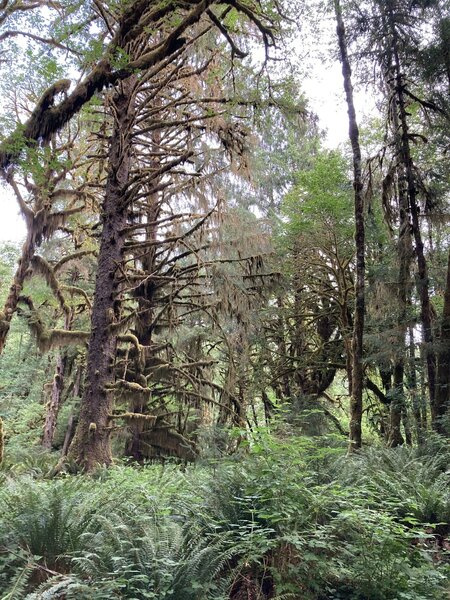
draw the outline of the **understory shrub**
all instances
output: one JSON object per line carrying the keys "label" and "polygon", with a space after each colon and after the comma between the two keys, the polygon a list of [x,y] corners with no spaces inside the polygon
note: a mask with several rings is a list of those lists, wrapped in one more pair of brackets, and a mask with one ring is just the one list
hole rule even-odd
{"label": "understory shrub", "polygon": [[432,453],[410,450],[370,450],[348,459],[336,444],[286,437],[281,441],[262,433],[256,445],[237,458],[182,468],[176,465],[150,465],[138,468],[125,465],[100,470],[93,476],[62,476],[52,479],[13,470],[6,474],[0,490],[0,587],[2,600],[102,599],[117,598],[167,600],[219,600],[264,599],[331,600],[440,600],[446,591],[448,572],[448,474],[443,463],[436,464]]}

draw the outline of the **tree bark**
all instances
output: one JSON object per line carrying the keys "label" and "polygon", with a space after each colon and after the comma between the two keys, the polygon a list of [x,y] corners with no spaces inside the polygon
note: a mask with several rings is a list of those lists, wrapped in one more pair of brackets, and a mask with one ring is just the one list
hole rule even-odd
{"label": "tree bark", "polygon": [[[404,440],[401,431],[401,420],[405,405],[404,386],[405,366],[404,351],[407,329],[407,300],[410,295],[410,266],[412,255],[412,248],[408,210],[408,196],[404,184],[403,170],[400,165],[398,176],[399,216],[400,214],[399,235],[397,248],[399,265],[398,278],[396,293],[398,304],[397,326],[398,332],[396,339],[397,352],[394,359],[392,400],[390,406],[389,446],[394,447],[404,444]],[[392,119],[396,132],[398,125],[397,114],[395,112]]]}
{"label": "tree bark", "polygon": [[36,233],[33,227],[33,221],[30,223],[27,222],[28,228],[28,233],[25,243],[23,244],[21,256],[6,300],[3,309],[0,314],[0,355],[2,354],[5,347],[11,321],[17,309],[19,299],[36,248]]}
{"label": "tree bark", "polygon": [[276,300],[278,309],[278,314],[277,321],[278,329],[276,337],[276,342],[278,346],[279,362],[282,373],[280,384],[282,388],[282,396],[286,399],[291,398],[291,392],[289,375],[286,369],[286,359],[288,354],[286,340],[286,331],[284,313],[283,297],[278,296]]}
{"label": "tree bark", "polygon": [[414,329],[411,323],[408,331],[409,339],[409,355],[408,386],[412,399],[412,406],[417,442],[420,446],[423,442],[424,432],[422,426],[423,422],[422,411],[418,386],[416,368],[415,344],[414,341]]}
{"label": "tree bark", "polygon": [[75,426],[75,418],[73,414],[70,414],[68,420],[63,444],[61,452],[61,457],[63,460],[66,456],[71,442],[73,438]]}
{"label": "tree bark", "polygon": [[110,424],[109,420],[113,403],[113,394],[111,387],[114,382],[114,367],[117,337],[111,326],[120,319],[119,282],[119,267],[122,263],[127,219],[127,210],[124,196],[131,169],[132,128],[134,119],[134,93],[135,77],[131,77],[120,85],[113,98],[114,129],[109,148],[109,169],[103,206],[103,227],[101,237],[91,322],[91,332],[87,362],[85,385],[77,429],[68,454],[69,458],[80,467],[90,472],[99,464],[109,465],[112,460],[110,444]]}
{"label": "tree bark", "polygon": [[[67,367],[67,353],[63,351],[57,353],[56,364],[51,389],[50,398],[47,404],[43,431],[42,446],[48,450],[52,449],[54,434],[61,405],[64,383],[64,378]],[[65,328],[68,332],[72,329],[73,317],[73,313],[71,310],[65,317]]]}
{"label": "tree bark", "polygon": [[[155,296],[157,288],[151,275],[157,271],[156,259],[158,230],[157,223],[161,207],[156,193],[148,199],[148,205],[145,216],[148,223],[155,223],[146,229],[145,240],[156,243],[148,248],[144,256],[139,256],[142,263],[142,270],[149,274],[145,281],[136,291],[138,306],[138,314],[136,322],[136,335],[141,346],[151,347],[153,333],[152,326],[155,309]],[[131,419],[127,425],[131,435],[126,443],[125,454],[139,461],[148,458],[147,443],[144,438],[145,432],[154,425],[144,419]],[[142,394],[135,393],[132,397],[130,403],[130,411],[134,414],[143,414],[148,413],[148,404],[149,398]],[[141,365],[138,356],[133,365],[135,373],[134,377],[135,381],[144,387],[148,387],[145,377],[145,365]],[[158,131],[155,137],[155,144],[161,141]]]}
{"label": "tree bark", "polygon": [[345,28],[342,16],[340,0],[335,0],[335,11],[337,26],[337,32],[349,120],[349,136],[353,154],[355,234],[356,256],[355,305],[352,344],[352,372],[350,408],[350,422],[349,451],[351,452],[361,447],[362,442],[363,374],[363,341],[365,306],[365,233],[361,154],[359,139],[359,133],[353,96],[352,75],[350,63],[348,55]]}
{"label": "tree bark", "polygon": [[388,15],[390,34],[392,38],[393,75],[395,82],[395,98],[397,102],[398,112],[400,142],[399,147],[401,160],[405,173],[411,220],[412,232],[414,239],[418,270],[416,284],[418,295],[420,299],[422,331],[424,350],[427,368],[429,396],[433,420],[435,423],[434,405],[436,382],[436,356],[432,345],[433,341],[431,305],[429,294],[429,282],[427,264],[424,251],[424,245],[421,234],[419,220],[419,209],[417,201],[417,193],[413,161],[411,156],[409,132],[406,103],[404,94],[405,82],[402,72],[399,51],[399,44],[397,30],[392,6],[388,3]]}
{"label": "tree bark", "polygon": [[64,380],[65,360],[61,353],[58,353],[56,361],[56,366],[51,388],[50,398],[47,405],[44,426],[42,442],[43,448],[50,450],[52,447],[54,434],[55,430],[61,402],[61,397],[63,389]]}
{"label": "tree bark", "polygon": [[450,252],[449,250],[445,293],[439,344],[438,349],[438,359],[437,378],[436,393],[432,409],[433,428],[439,433],[448,436],[450,432],[449,423],[445,423],[445,418],[448,414],[450,410]]}
{"label": "tree bark", "polygon": [[388,441],[390,447],[396,447],[404,444],[404,440],[401,431],[401,422],[404,403],[404,363],[403,358],[397,358],[394,368],[394,387],[391,398],[390,411],[389,440]]}

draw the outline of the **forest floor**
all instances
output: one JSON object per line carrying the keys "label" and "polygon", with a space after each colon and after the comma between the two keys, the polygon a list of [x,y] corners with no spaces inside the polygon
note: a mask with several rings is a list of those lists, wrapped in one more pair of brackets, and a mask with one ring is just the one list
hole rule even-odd
{"label": "forest floor", "polygon": [[206,459],[196,464],[182,466],[169,462],[138,467],[122,462],[109,469],[100,469],[93,475],[51,475],[57,457],[52,454],[31,451],[18,461],[6,458],[0,473],[0,587],[2,600],[70,599],[91,600],[115,598],[171,600],[257,600],[272,599],[333,600],[440,600],[449,592],[450,556],[450,496],[449,447],[437,437],[419,449],[399,448],[395,450],[371,448],[347,458],[343,444],[332,438],[289,437],[282,440],[265,433],[252,447],[227,458]]}

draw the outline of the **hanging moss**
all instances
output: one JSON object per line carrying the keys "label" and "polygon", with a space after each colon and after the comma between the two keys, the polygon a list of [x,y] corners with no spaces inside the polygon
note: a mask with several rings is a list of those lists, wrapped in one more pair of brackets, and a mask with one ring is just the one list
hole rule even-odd
{"label": "hanging moss", "polygon": [[31,299],[27,296],[20,296],[19,301],[30,309],[30,313],[25,315],[30,329],[36,340],[40,352],[45,353],[54,348],[71,345],[80,345],[88,342],[90,334],[87,332],[75,330],[55,329],[47,329],[33,303]]}
{"label": "hanging moss", "polygon": [[113,419],[136,420],[143,420],[148,422],[152,427],[158,419],[158,417],[154,415],[143,414],[141,413],[126,412],[121,414],[114,414],[109,416],[109,419],[113,420]]}
{"label": "hanging moss", "polygon": [[56,278],[52,267],[42,256],[34,255],[31,261],[32,270],[34,273],[42,275],[48,285],[56,298],[62,309],[66,314],[69,312],[69,308],[63,295],[60,285]]}

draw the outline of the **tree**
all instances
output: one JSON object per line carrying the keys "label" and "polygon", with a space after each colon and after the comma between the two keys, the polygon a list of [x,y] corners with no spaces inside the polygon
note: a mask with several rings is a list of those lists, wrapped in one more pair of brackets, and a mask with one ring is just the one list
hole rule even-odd
{"label": "tree", "polygon": [[[282,213],[287,222],[281,229],[280,246],[286,277],[285,288],[277,294],[283,297],[283,306],[272,307],[266,324],[269,356],[270,379],[279,399],[292,402],[294,411],[318,409],[320,398],[331,399],[327,393],[338,371],[344,370],[350,382],[352,377],[351,343],[353,324],[352,304],[354,287],[352,272],[354,249],[351,241],[354,224],[351,203],[351,182],[346,171],[346,162],[339,153],[322,151],[317,153],[311,166],[296,174],[296,184],[284,200]],[[332,420],[332,413],[326,410],[325,415]],[[287,384],[289,391],[288,399],[284,391]],[[280,335],[284,330],[284,337],[280,344]],[[285,327],[280,327],[280,315]]]}
{"label": "tree", "polygon": [[[397,289],[399,346],[404,348],[397,353],[392,370],[393,379],[391,411],[391,445],[397,445],[404,442],[399,429],[406,410],[405,397],[406,334],[408,329],[407,320],[418,298],[422,338],[422,355],[426,363],[428,394],[433,421],[435,420],[436,368],[434,319],[429,272],[427,236],[432,239],[430,220],[433,192],[437,179],[427,168],[423,144],[428,142],[436,123],[444,114],[438,92],[440,84],[437,75],[434,84],[426,83],[420,61],[423,52],[417,33],[418,25],[431,17],[433,10],[418,3],[395,2],[390,0],[362,7],[351,7],[352,39],[365,49],[357,51],[364,69],[375,67],[383,90],[383,108],[386,119],[386,131],[385,142],[379,154],[379,164],[386,169],[382,184],[381,196],[386,212],[387,222],[395,214],[395,226],[398,230],[398,278]],[[416,291],[411,286],[414,255],[417,263]],[[426,118],[425,122],[417,118],[419,110]],[[428,95],[434,85],[435,97]]]}
{"label": "tree", "polygon": [[350,415],[350,451],[361,447],[361,434],[363,383],[364,378],[363,359],[363,341],[365,305],[365,232],[361,150],[359,140],[359,132],[354,104],[350,62],[349,62],[345,29],[340,2],[336,0],[335,5],[338,38],[349,120],[349,136],[352,148],[353,160],[353,173],[355,224],[356,262],[355,293],[355,303],[352,348],[352,365]]}
{"label": "tree", "polygon": [[[69,91],[71,82],[65,78],[54,83],[42,94],[29,118],[4,139],[0,148],[0,167],[3,172],[18,158],[25,147],[41,140],[48,140],[75,116],[86,103],[105,88],[125,80],[138,71],[158,72],[182,53],[195,40],[189,36],[191,27],[200,22],[201,29],[194,36],[198,39],[207,33],[212,25],[220,28],[235,54],[236,50],[226,25],[222,22],[231,10],[241,13],[259,30],[267,48],[273,39],[273,32],[277,17],[269,5],[266,12],[256,4],[249,7],[238,0],[227,1],[218,3],[213,0],[200,0],[186,5],[180,2],[161,3],[151,8],[145,0],[136,0],[124,8],[118,18],[113,16],[106,5],[98,3],[94,6],[101,18],[103,38],[109,39],[88,72],[65,99],[55,106],[56,95]],[[146,48],[132,57],[127,54],[132,45],[139,45],[145,38]],[[159,35],[148,38],[148,32],[160,31]],[[165,27],[165,23],[174,23],[172,27]],[[28,9],[36,8],[36,5],[29,5]],[[217,5],[219,14],[214,14]],[[223,11],[219,6],[226,6]]]}
{"label": "tree", "polygon": [[[10,289],[1,312],[0,343],[0,355],[4,348],[11,320],[16,312],[25,281],[33,272],[45,271],[46,265],[36,253],[43,242],[48,240],[67,227],[69,220],[84,211],[88,202],[93,202],[93,195],[88,186],[88,181],[80,173],[80,164],[85,161],[83,144],[79,150],[73,148],[77,141],[78,131],[52,146],[47,146],[40,151],[30,148],[17,173],[12,168],[8,173],[8,182],[13,190],[27,227],[27,235]],[[55,282],[54,290],[67,316],[68,309],[61,291]],[[75,259],[91,252],[88,248],[82,249],[78,248]],[[56,281],[51,273],[44,273],[50,281]],[[67,256],[65,263],[71,259]]]}
{"label": "tree", "polygon": [[[126,253],[157,244],[153,239],[147,242],[126,244],[128,209],[144,188],[150,199],[160,186],[165,187],[166,183],[162,177],[175,172],[177,168],[183,167],[195,154],[192,144],[189,122],[193,124],[194,141],[196,133],[195,123],[204,118],[191,110],[192,101],[180,98],[181,90],[175,90],[175,95],[162,98],[162,107],[155,93],[149,93],[156,105],[146,117],[149,96],[139,93],[147,88],[159,90],[161,95],[168,92],[168,86],[174,77],[183,79],[181,49],[173,54],[168,53],[167,61],[157,70],[145,72],[143,79],[132,76],[121,84],[129,86],[128,93],[114,100],[115,128],[113,139],[121,139],[120,145],[115,146],[112,141],[109,151],[109,173],[106,186],[103,213],[104,221],[99,253],[96,290],[92,316],[92,325],[85,392],[77,432],[72,445],[70,455],[79,464],[91,470],[98,463],[109,463],[111,459],[109,447],[110,424],[114,381],[114,358],[118,340],[117,331],[123,327],[122,321],[127,322],[122,313],[123,279],[119,266]],[[133,178],[131,170],[131,158],[145,142],[142,135],[153,130],[165,130],[179,123],[185,127],[181,138],[176,133],[157,161],[157,168],[151,168],[144,179],[138,171]],[[211,128],[220,138],[225,148],[232,149],[239,143],[239,138],[234,139],[233,128],[218,120]],[[184,104],[184,110],[178,122],[172,116],[168,121],[160,120],[164,110],[164,102],[176,106]],[[148,41],[144,38],[133,59],[139,63],[139,57],[148,55]],[[192,43],[206,32],[201,26],[192,30]],[[184,138],[188,147],[179,153],[177,144]],[[193,80],[204,72],[200,66],[192,76]],[[140,134],[133,131],[135,126],[142,126]],[[200,98],[199,105],[209,102]],[[147,305],[147,316],[153,308]],[[216,17],[208,15],[214,24]],[[194,225],[192,229],[196,230],[200,225]],[[216,115],[214,108],[211,117]],[[265,36],[265,28],[261,25]]]}

